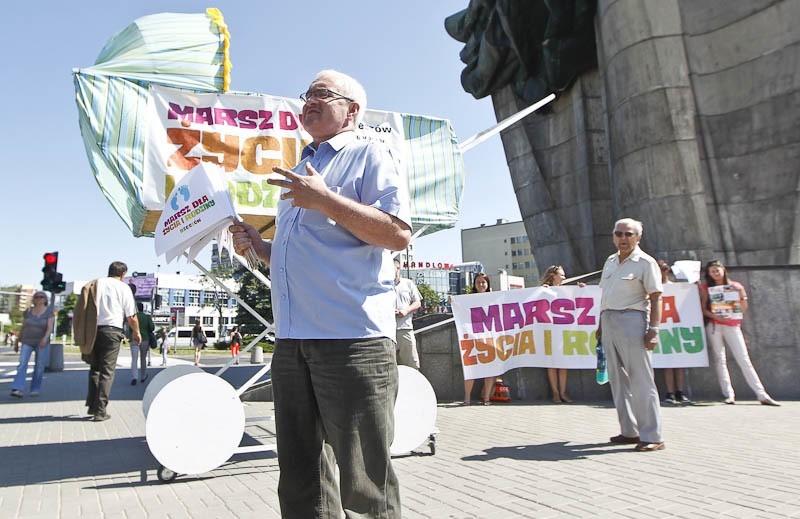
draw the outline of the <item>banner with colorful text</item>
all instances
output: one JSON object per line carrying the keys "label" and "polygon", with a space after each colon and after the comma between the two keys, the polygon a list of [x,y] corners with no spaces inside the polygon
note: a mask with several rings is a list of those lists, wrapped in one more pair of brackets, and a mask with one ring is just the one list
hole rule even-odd
{"label": "banner with colorful text", "polygon": [[[298,99],[243,93],[199,93],[151,85],[147,108],[141,201],[148,212],[162,211],[166,197],[185,174],[200,163],[212,163],[224,171],[236,212],[269,236],[281,188],[266,183],[269,177],[281,178],[271,170],[275,166],[291,169],[299,163],[302,149],[312,140],[301,125],[302,102]],[[383,142],[407,176],[413,227],[428,226],[428,232],[451,226],[457,221],[461,184],[462,164],[457,152],[455,139],[446,120],[368,109],[356,131],[357,138]]]}
{"label": "banner with colorful text", "polygon": [[[596,330],[599,323],[601,289],[597,286],[542,287],[457,296],[452,298],[452,307],[459,339],[460,351],[465,380],[500,375],[515,367],[551,367],[573,369],[595,369]],[[677,367],[701,367],[709,365],[697,285],[685,283],[664,284],[662,322],[659,333],[659,345],[654,352],[653,362],[656,368]]]}

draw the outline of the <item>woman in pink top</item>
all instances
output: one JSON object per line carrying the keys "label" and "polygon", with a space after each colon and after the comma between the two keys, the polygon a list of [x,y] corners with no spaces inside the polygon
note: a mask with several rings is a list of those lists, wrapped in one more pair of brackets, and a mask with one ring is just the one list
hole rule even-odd
{"label": "woman in pink top", "polygon": [[722,262],[715,260],[706,263],[705,276],[706,284],[700,284],[700,294],[702,311],[707,320],[706,333],[711,349],[714,353],[712,361],[714,365],[726,404],[735,404],[735,396],[727,366],[725,344],[730,348],[749,386],[755,392],[760,404],[774,406],[781,405],[771,398],[765,390],[750,360],[741,327],[741,320],[724,318],[711,312],[709,302],[709,287],[728,285],[738,292],[742,315],[746,312],[748,305],[748,298],[744,287],[739,283],[730,279],[726,268]]}

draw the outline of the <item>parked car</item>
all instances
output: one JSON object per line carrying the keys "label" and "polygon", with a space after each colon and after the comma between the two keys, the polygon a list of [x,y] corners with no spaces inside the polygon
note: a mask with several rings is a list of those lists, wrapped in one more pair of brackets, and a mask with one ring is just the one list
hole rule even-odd
{"label": "parked car", "polygon": [[[182,326],[180,327],[170,329],[167,334],[166,342],[169,347],[180,347],[184,348],[193,346],[191,337],[193,326]],[[213,345],[217,339],[217,332],[215,328],[211,327],[204,327],[203,329],[208,340],[208,344]]]}

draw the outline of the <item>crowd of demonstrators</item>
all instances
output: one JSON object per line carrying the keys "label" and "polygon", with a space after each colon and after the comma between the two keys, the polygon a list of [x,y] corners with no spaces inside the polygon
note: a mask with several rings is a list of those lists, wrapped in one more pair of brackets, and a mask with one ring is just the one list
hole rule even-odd
{"label": "crowd of demonstrators", "polygon": [[301,162],[291,171],[278,167],[272,169],[283,178],[266,180],[281,189],[273,241],[264,241],[255,228],[242,222],[231,226],[234,247],[240,255],[250,249],[270,265],[276,332],[272,371],[279,469],[278,495],[283,517],[325,517],[346,516],[395,518],[401,516],[399,484],[391,462],[390,450],[394,429],[394,406],[397,390],[395,295],[392,288],[394,273],[391,251],[405,250],[411,239],[409,199],[403,174],[389,149],[381,143],[356,138],[355,132],[366,108],[366,92],[356,80],[337,71],[321,71],[301,96],[303,124],[313,141],[301,151]]}
{"label": "crowd of demonstrators", "polygon": [[[547,374],[552,396],[553,403],[572,403],[573,401],[568,395],[566,391],[567,379],[567,369],[559,368],[547,368]],[[540,283],[542,287],[561,286],[566,278],[566,272],[562,265],[552,265],[546,269]],[[585,283],[579,282],[577,286],[584,287]]]}
{"label": "crowd of demonstrators", "polygon": [[742,316],[748,310],[748,297],[744,287],[738,282],[729,278],[727,269],[721,261],[714,260],[707,263],[705,267],[705,283],[700,285],[700,295],[702,311],[707,321],[706,326],[706,336],[713,353],[712,360],[724,399],[726,404],[735,404],[735,396],[727,366],[726,352],[725,345],[730,349],[748,384],[761,404],[772,406],[779,405],[766,391],[750,360],[746,344],[741,329],[741,320],[725,318],[715,314],[711,310],[709,294],[709,287],[728,285],[738,292]]}
{"label": "crowd of demonstrators", "polygon": [[639,248],[643,230],[641,222],[625,217],[614,224],[613,239],[617,252],[609,256],[604,265],[600,282],[602,290],[600,322],[596,332],[597,340],[602,341],[606,355],[610,386],[621,430],[620,434],[611,438],[610,442],[636,444],[635,451],[645,452],[664,449],[658,391],[655,384],[652,363],[652,350],[658,345],[658,333],[662,309],[661,295],[663,288],[657,262]]}
{"label": "crowd of demonstrators", "polygon": [[47,293],[38,290],[33,297],[33,304],[24,312],[22,326],[19,331],[20,357],[16,373],[11,386],[11,396],[18,398],[23,398],[28,366],[32,354],[34,358],[34,368],[30,384],[29,396],[36,396],[40,394],[44,376],[44,372],[48,359],[50,335],[53,331],[54,319],[53,307],[48,304]]}
{"label": "crowd of demonstrators", "polygon": [[196,319],[191,332],[191,340],[194,350],[194,365],[199,366],[202,348],[205,348],[208,340],[204,330],[201,325],[200,319]]}
{"label": "crowd of demonstrators", "polygon": [[[484,405],[490,405],[490,400],[495,384],[495,377],[487,377],[483,379],[483,386],[481,392],[481,400],[477,402],[472,400],[472,395],[474,384],[474,379],[464,379],[464,397],[463,404],[470,405],[474,403],[478,403]],[[489,277],[484,273],[480,273],[475,276],[473,280],[471,293],[483,293],[491,291],[491,283]]]}
{"label": "crowd of demonstrators", "polygon": [[[663,402],[670,404],[689,404],[691,401],[685,391],[685,385],[684,368],[664,368],[663,371],[666,389],[666,394]],[[669,264],[664,260],[661,259],[657,261],[661,275],[663,285],[672,283],[669,275],[671,270]]]}
{"label": "crowd of demonstrators", "polygon": [[397,364],[411,367],[420,370],[420,362],[413,327],[413,314],[421,307],[422,297],[416,285],[411,279],[401,278],[401,264],[399,260],[394,259],[395,273],[394,281],[395,301]]}
{"label": "crowd of demonstrators", "polygon": [[93,421],[100,422],[110,418],[107,408],[115,373],[116,363],[124,335],[123,330],[123,320],[131,327],[131,341],[141,342],[137,312],[132,290],[122,280],[128,269],[124,262],[115,261],[108,267],[108,276],[90,281],[82,288],[80,296],[74,310],[73,325],[75,343],[80,346],[84,358],[90,365],[86,405]]}

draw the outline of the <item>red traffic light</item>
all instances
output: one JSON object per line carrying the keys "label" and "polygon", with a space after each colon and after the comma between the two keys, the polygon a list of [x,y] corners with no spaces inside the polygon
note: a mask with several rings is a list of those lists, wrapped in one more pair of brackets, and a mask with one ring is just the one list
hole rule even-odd
{"label": "red traffic light", "polygon": [[57,252],[53,252],[51,253],[45,253],[43,256],[46,265],[49,265],[56,264],[58,260],[58,254]]}

